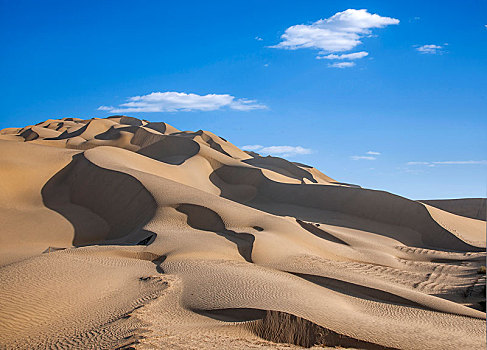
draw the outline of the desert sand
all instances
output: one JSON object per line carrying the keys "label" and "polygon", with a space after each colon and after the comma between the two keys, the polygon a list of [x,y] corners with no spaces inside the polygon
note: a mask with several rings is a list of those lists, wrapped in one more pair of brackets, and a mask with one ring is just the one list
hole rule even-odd
{"label": "desert sand", "polygon": [[102,349],[125,348],[148,349],[287,349],[301,346],[376,349],[486,349],[485,280],[485,200],[436,202],[414,201],[385,192],[342,183],[307,165],[245,151],[209,131],[183,132],[169,125],[120,116],[103,119],[54,119],[21,128],[3,129],[0,134],[0,349]]}

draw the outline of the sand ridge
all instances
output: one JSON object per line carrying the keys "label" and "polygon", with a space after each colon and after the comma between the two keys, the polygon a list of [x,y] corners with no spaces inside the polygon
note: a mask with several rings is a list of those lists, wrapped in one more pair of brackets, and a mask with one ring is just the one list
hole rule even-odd
{"label": "sand ridge", "polygon": [[485,275],[478,271],[485,262],[485,221],[457,214],[384,192],[341,183],[309,166],[241,150],[223,138],[207,131],[181,131],[165,123],[154,123],[123,115],[103,119],[53,118],[36,125],[0,130],[0,243],[0,276],[0,346],[4,348],[113,348],[123,346],[142,348],[268,348],[295,347],[275,342],[367,348],[428,349],[485,348]]}

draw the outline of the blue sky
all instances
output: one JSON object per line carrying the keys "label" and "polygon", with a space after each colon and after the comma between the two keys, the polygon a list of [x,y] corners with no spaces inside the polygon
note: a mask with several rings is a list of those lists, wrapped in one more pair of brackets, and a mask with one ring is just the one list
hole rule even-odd
{"label": "blue sky", "polygon": [[252,146],[261,152],[287,156],[290,160],[311,164],[337,180],[388,191],[414,199],[486,197],[487,172],[487,1],[258,1],[167,2],[163,1],[44,1],[0,0],[0,67],[2,110],[0,114],[0,128],[33,124],[46,119],[71,116],[83,118],[105,117],[118,112],[150,120],[164,121],[184,130],[208,129],[239,146]]}

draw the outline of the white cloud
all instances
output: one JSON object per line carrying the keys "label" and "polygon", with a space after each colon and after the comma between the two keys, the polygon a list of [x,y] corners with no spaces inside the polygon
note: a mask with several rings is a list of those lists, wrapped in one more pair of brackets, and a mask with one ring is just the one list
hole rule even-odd
{"label": "white cloud", "polygon": [[244,150],[251,151],[256,151],[265,147],[261,145],[247,145],[239,147]]}
{"label": "white cloud", "polygon": [[373,156],[351,156],[350,158],[353,160],[376,160],[377,158]]}
{"label": "white cloud", "polygon": [[432,163],[428,162],[422,162],[414,161],[412,162],[408,162],[407,165],[428,165]]}
{"label": "white cloud", "polygon": [[344,11],[336,13],[332,17],[319,20],[309,25],[301,24],[289,27],[281,37],[282,41],[276,45],[270,47],[281,49],[293,50],[307,48],[318,49],[328,53],[348,51],[361,44],[361,37],[370,36],[372,28],[380,28],[385,26],[398,24],[400,20],[389,17],[383,17],[376,14],[371,14],[365,9],[358,10],[354,9],[348,9]]}
{"label": "white cloud", "polygon": [[235,99],[232,97],[233,98],[232,102],[228,104],[228,107],[235,110],[245,111],[257,109],[267,109],[267,106],[260,104],[255,100],[243,99]]}
{"label": "white cloud", "polygon": [[374,151],[367,151],[365,154],[367,155],[362,155],[358,156],[356,155],[349,157],[353,160],[376,160],[378,155],[379,157],[381,154],[380,152]]}
{"label": "white cloud", "polygon": [[338,68],[346,68],[355,66],[355,62],[336,62],[328,65],[329,67]]}
{"label": "white cloud", "polygon": [[246,146],[239,147],[244,150],[251,151],[255,151],[261,154],[267,155],[271,155],[283,157],[290,157],[298,155],[302,155],[311,154],[313,150],[299,146],[273,146],[251,145],[246,145]]}
{"label": "white cloud", "polygon": [[315,58],[320,59],[326,59],[330,60],[334,59],[341,60],[347,59],[348,60],[353,60],[362,58],[367,56],[369,52],[363,51],[359,52],[358,52],[347,54],[342,54],[338,55],[336,54],[331,54],[324,56],[318,56]]}
{"label": "white cloud", "polygon": [[263,41],[264,40],[260,37],[256,36],[255,39],[255,40],[259,41]]}
{"label": "white cloud", "polygon": [[423,54],[441,54],[442,52],[443,46],[431,44],[426,44],[428,45],[423,45],[416,48],[416,50]]}
{"label": "white cloud", "polygon": [[154,92],[150,94],[139,96],[130,97],[126,103],[121,104],[117,107],[107,106],[100,106],[98,110],[114,113],[152,112],[195,111],[193,110],[206,111],[210,111],[219,109],[225,107],[236,110],[245,111],[256,109],[264,109],[268,107],[253,100],[243,99],[238,99],[228,94],[214,94],[200,95],[191,93],[169,92]]}
{"label": "white cloud", "polygon": [[438,165],[487,165],[487,160],[462,160],[460,161],[439,161],[427,162],[421,161],[417,162],[417,161],[408,162],[407,165],[424,165],[432,167]]}
{"label": "white cloud", "polygon": [[487,164],[487,160],[481,160],[477,161],[473,160],[468,160],[466,161],[439,161],[433,162],[433,164],[442,165],[467,165],[474,164],[472,165],[478,164],[485,165]]}

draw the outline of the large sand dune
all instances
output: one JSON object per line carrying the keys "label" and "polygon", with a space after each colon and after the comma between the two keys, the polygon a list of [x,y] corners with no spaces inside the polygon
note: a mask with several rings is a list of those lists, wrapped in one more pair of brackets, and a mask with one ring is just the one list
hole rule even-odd
{"label": "large sand dune", "polygon": [[0,131],[0,349],[66,348],[93,349],[133,347],[140,349],[198,349],[291,348],[297,346],[337,346],[372,349],[485,349],[485,276],[480,267],[485,264],[485,221],[466,201],[458,211],[452,203],[417,202],[385,192],[365,189],[336,181],[314,168],[275,157],[264,157],[242,150],[208,131],[182,132],[169,125],[122,116],[85,120],[73,118],[47,121],[22,128],[11,128]]}

